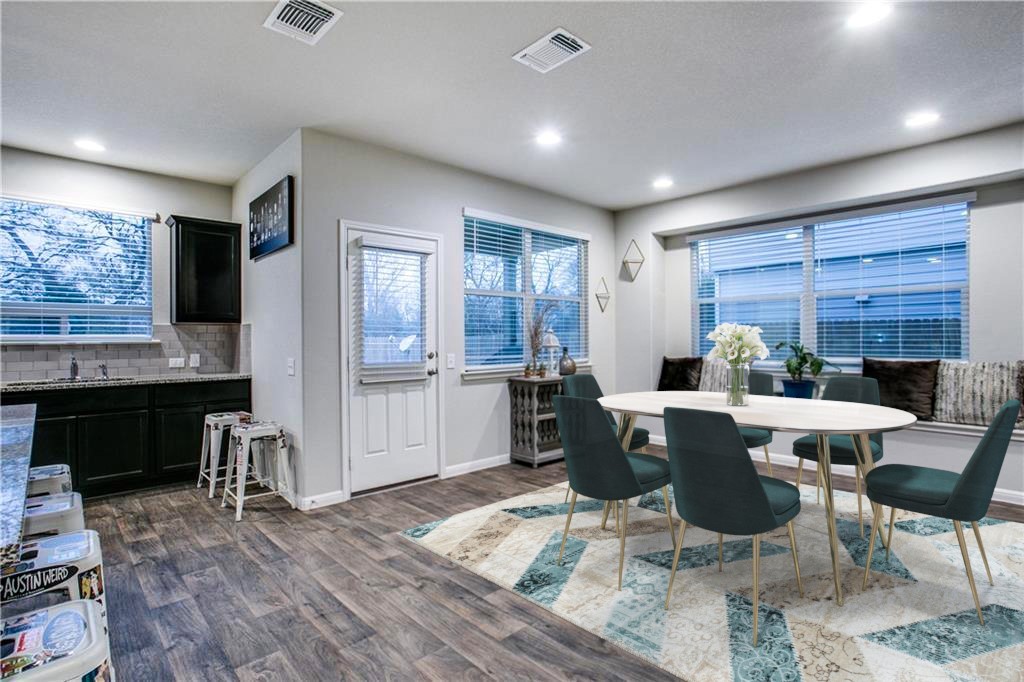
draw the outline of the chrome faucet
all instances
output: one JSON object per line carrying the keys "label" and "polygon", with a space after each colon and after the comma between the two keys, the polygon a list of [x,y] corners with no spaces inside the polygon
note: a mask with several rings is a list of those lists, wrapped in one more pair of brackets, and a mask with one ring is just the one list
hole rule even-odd
{"label": "chrome faucet", "polygon": [[79,379],[79,366],[77,360],[74,355],[71,356],[70,375],[70,379]]}
{"label": "chrome faucet", "polygon": [[104,362],[99,364],[98,369],[100,370],[102,379],[106,380],[109,379],[108,369],[107,364]]}

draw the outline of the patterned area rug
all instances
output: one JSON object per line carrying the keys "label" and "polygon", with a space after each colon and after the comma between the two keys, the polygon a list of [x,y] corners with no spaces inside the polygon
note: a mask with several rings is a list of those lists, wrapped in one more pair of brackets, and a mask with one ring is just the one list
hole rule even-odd
{"label": "patterned area rug", "polygon": [[[717,534],[688,526],[670,610],[663,609],[673,550],[660,493],[648,494],[631,505],[622,592],[616,590],[619,544],[611,518],[607,530],[600,530],[602,502],[579,498],[562,565],[556,563],[568,506],[564,503],[565,483],[409,529],[402,535],[684,679],[693,681],[748,680],[1024,680],[1024,525],[987,519],[982,522],[983,540],[996,584],[990,587],[972,531],[965,531],[987,626],[978,623],[952,523],[898,511],[890,558],[876,545],[870,586],[860,589],[868,546],[858,527],[854,494],[836,492],[844,607],[835,604],[823,505],[816,504],[813,486],[802,487],[802,511],[794,522],[805,596],[799,597],[785,527],[763,537],[761,546],[760,643],[752,645],[752,548],[750,538],[725,537],[723,572],[717,570]],[[870,513],[865,514],[865,536],[869,536]]]}

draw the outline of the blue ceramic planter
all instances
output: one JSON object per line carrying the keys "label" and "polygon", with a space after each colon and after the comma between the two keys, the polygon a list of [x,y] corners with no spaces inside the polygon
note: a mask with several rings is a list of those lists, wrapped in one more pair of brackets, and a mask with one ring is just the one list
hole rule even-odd
{"label": "blue ceramic planter", "polygon": [[783,393],[785,397],[800,398],[809,399],[813,397],[813,393],[816,382],[813,380],[802,380],[798,381],[789,379],[782,379],[783,389]]}

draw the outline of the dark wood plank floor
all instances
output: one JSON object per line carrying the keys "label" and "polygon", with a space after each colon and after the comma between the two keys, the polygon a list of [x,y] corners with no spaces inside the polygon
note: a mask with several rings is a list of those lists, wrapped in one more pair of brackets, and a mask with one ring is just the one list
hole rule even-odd
{"label": "dark wood plank floor", "polygon": [[[162,680],[517,679],[668,679],[670,675],[508,591],[394,535],[399,530],[566,480],[564,465],[557,462],[536,470],[513,464],[354,499],[348,503],[306,513],[293,511],[280,499],[252,501],[241,524],[196,488],[181,486],[91,501],[86,505],[87,525],[100,533],[105,562],[111,647],[120,680]],[[993,516],[1024,520],[1020,508],[992,508]],[[794,470],[776,467],[776,476],[792,481]],[[836,486],[852,489],[852,479],[836,476]]]}

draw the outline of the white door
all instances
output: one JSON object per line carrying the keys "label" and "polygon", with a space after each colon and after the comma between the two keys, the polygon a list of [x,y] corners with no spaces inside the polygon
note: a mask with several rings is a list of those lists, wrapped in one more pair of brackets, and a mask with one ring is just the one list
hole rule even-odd
{"label": "white door", "polygon": [[342,305],[348,305],[349,334],[348,355],[349,389],[348,436],[351,489],[353,493],[439,474],[438,365],[438,277],[437,270],[438,238],[423,238],[366,226],[350,226],[347,231],[348,291]]}

